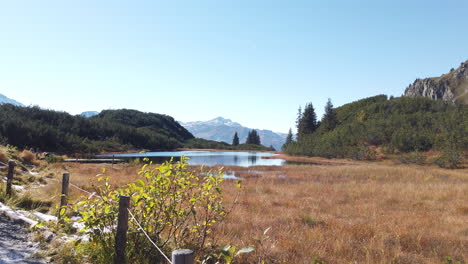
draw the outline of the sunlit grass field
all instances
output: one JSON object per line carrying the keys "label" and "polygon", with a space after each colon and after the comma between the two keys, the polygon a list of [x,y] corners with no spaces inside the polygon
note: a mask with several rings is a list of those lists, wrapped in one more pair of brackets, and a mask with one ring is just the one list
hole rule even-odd
{"label": "sunlit grass field", "polygon": [[[309,263],[324,261],[331,263],[443,263],[448,257],[460,261],[468,260],[468,169],[449,170],[431,166],[405,165],[386,162],[359,162],[344,160],[317,160],[311,165],[288,165],[280,167],[225,168],[226,172],[235,171],[237,176],[244,180],[239,194],[234,180],[226,180],[223,187],[226,208],[232,208],[225,221],[215,229],[217,240],[218,245],[254,246],[256,250],[239,260],[243,263]],[[141,164],[55,164],[41,171],[59,180],[62,172],[70,171],[72,183],[91,192],[97,183],[97,175],[104,173],[111,177],[111,184],[122,185],[139,178],[137,174]],[[46,186],[31,190],[32,196],[59,201],[60,183],[50,179]],[[71,200],[79,199],[83,193],[71,187]]]}

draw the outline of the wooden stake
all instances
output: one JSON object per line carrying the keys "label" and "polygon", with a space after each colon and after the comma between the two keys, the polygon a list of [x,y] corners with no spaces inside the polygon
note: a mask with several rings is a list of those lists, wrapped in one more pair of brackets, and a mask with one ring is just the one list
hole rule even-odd
{"label": "wooden stake", "polygon": [[117,228],[117,232],[115,238],[115,249],[114,264],[126,264],[125,252],[127,236],[128,224],[128,210],[130,202],[130,196],[120,196],[119,205],[119,210]]}
{"label": "wooden stake", "polygon": [[194,253],[192,250],[186,249],[177,249],[179,250],[174,250],[172,253],[172,264],[193,264],[194,262]]}
{"label": "wooden stake", "polygon": [[12,190],[11,192],[12,187],[12,183],[14,174],[14,169],[16,165],[15,161],[10,160],[8,163],[9,169],[8,167],[7,181],[6,192],[8,196],[11,196],[12,194]]}
{"label": "wooden stake", "polygon": [[70,174],[68,173],[63,173],[62,186],[61,201],[60,205],[58,218],[60,219],[62,215],[62,209],[67,206],[68,193],[69,185],[69,180]]}

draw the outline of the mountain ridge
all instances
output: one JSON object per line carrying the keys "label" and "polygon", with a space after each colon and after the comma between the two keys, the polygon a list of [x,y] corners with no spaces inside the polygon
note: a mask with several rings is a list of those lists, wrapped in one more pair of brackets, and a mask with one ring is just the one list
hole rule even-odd
{"label": "mountain ridge", "polygon": [[95,116],[99,114],[99,112],[95,111],[86,111],[79,114],[79,115],[83,117],[88,118]]}
{"label": "mountain ridge", "polygon": [[[241,143],[245,142],[248,133],[252,128],[245,127],[238,123],[226,118],[221,117],[217,117],[208,121],[178,122],[184,127],[192,133],[195,137],[222,142],[231,143],[235,132],[237,132]],[[276,150],[280,150],[285,141],[287,134],[285,133],[280,133],[264,129],[256,129],[260,137],[262,145],[267,146],[272,145]]]}
{"label": "mountain ridge", "polygon": [[24,107],[25,105],[13,99],[9,98],[6,96],[2,94],[0,94],[0,105],[5,104],[11,104],[17,106],[22,106]]}
{"label": "mountain ridge", "polygon": [[460,64],[460,66],[456,69],[452,68],[449,72],[438,77],[433,77],[421,79],[417,79],[405,89],[404,96],[411,97],[427,97],[436,100],[442,100],[457,103],[468,104],[468,60]]}

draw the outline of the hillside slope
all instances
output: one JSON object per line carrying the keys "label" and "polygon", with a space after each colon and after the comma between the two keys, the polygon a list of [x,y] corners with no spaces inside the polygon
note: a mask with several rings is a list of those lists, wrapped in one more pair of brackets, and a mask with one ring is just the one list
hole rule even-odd
{"label": "hillside slope", "polygon": [[468,151],[468,105],[459,104],[455,105],[444,101],[436,101],[421,97],[414,98],[404,97],[388,99],[385,95],[381,95],[363,99],[334,109],[338,119],[338,124],[333,130],[328,130],[321,125],[314,133],[305,136],[301,141],[292,143],[287,149],[287,153],[295,155],[302,155],[332,157],[343,157],[361,159],[372,157],[370,146],[381,146],[386,152],[395,153],[446,149]]}
{"label": "hillside slope", "polygon": [[0,144],[10,144],[22,148],[38,148],[43,151],[78,152],[92,153],[104,151],[121,151],[131,149],[167,150],[182,147],[185,140],[192,139],[193,135],[180,125],[170,116],[150,113],[145,113],[133,110],[105,110],[98,115],[90,118],[85,118],[81,116],[73,116],[68,113],[42,109],[38,107],[20,107],[6,104],[0,106]]}
{"label": "hillside slope", "polygon": [[450,72],[439,77],[428,78],[422,79],[418,79],[405,90],[405,96],[412,97],[426,97],[437,100],[442,100],[464,104],[468,104],[468,60],[460,64],[460,66],[456,69],[452,69]]}
{"label": "hillside slope", "polygon": [[[179,122],[196,137],[211,140],[222,142],[232,143],[233,135],[237,132],[241,143],[244,143],[251,128],[247,128],[236,122],[220,117],[207,121],[203,121],[189,122],[185,123]],[[257,130],[261,140],[261,144],[265,146],[273,146],[276,150],[280,150],[285,141],[286,134],[282,133],[277,133],[270,130]]]}

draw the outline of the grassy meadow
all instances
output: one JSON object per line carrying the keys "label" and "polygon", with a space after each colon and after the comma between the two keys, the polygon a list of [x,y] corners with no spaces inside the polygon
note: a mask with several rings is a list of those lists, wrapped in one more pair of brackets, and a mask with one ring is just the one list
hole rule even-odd
{"label": "grassy meadow", "polygon": [[[300,162],[314,162],[278,167],[253,167],[249,168],[225,167],[225,171],[235,171],[236,175],[244,179],[239,194],[235,181],[227,180],[223,183],[224,200],[227,207],[232,208],[224,222],[216,227],[216,245],[254,246],[255,251],[238,259],[239,263],[307,263],[384,263],[465,263],[468,257],[468,168],[451,170],[430,166],[408,165],[394,162],[361,162],[346,160],[330,160],[318,158],[299,158]],[[137,172],[142,164],[87,164],[57,163],[43,168],[41,174],[58,179],[65,170],[71,173],[71,183],[91,192],[97,183],[97,176],[105,170],[113,185],[123,185],[138,178]],[[50,178],[45,186],[29,190],[33,198],[55,201],[59,199],[60,183]],[[72,187],[70,193],[72,200],[78,199],[84,194]],[[448,257],[454,260],[459,262],[449,262]]]}

